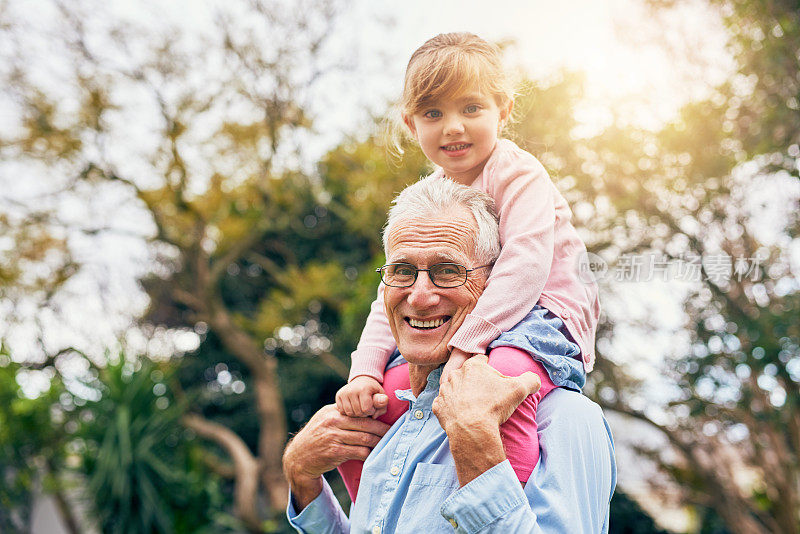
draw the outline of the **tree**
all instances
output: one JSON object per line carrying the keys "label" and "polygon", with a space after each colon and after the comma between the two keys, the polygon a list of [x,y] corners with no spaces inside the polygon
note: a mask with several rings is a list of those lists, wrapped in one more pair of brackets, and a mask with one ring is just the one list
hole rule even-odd
{"label": "tree", "polygon": [[643,511],[636,501],[627,496],[623,491],[616,490],[613,496],[611,503],[609,533],[614,534],[668,534],[663,530],[658,528],[652,518]]}
{"label": "tree", "polygon": [[176,399],[166,385],[172,380],[170,367],[159,366],[144,358],[129,359],[122,355],[117,360],[96,371],[97,377],[86,384],[99,393],[97,400],[87,402],[81,409],[80,427],[75,433],[74,447],[81,461],[79,469],[85,480],[88,505],[103,532],[137,533],[206,532],[223,532],[237,526],[222,510],[222,498],[218,480],[208,475],[199,455],[200,450],[198,442],[189,438],[179,422],[192,398]]}
{"label": "tree", "polygon": [[[65,497],[65,484],[60,476],[67,453],[66,445],[69,437],[64,426],[54,424],[51,407],[58,402],[64,390],[63,384],[57,379],[51,381],[50,387],[36,399],[27,398],[21,393],[17,382],[19,374],[27,370],[23,366],[12,361],[5,347],[0,344],[0,475],[4,483],[0,486],[0,530],[11,532],[25,532],[29,530],[33,491],[39,481],[51,491],[61,514],[71,532],[77,532],[77,525]],[[74,418],[64,417],[64,423]]]}
{"label": "tree", "polygon": [[[669,405],[644,407],[642,391],[602,357],[594,391],[605,407],[644,421],[664,433],[668,446],[659,450],[645,450],[681,488],[687,503],[717,513],[731,533],[796,532],[800,529],[800,440],[799,396],[800,326],[797,320],[800,295],[790,249],[797,246],[799,218],[797,186],[800,127],[797,110],[800,84],[797,80],[800,22],[795,4],[788,2],[711,1],[730,33],[730,48],[738,69],[731,79],[715,89],[708,100],[689,103],[675,120],[656,133],[618,124],[589,141],[586,160],[594,178],[596,204],[612,206],[607,212],[608,229],[619,228],[607,256],[649,251],[683,269],[694,269],[698,277],[684,301],[691,347],[669,359],[666,378],[677,390]],[[775,220],[767,230],[763,214],[768,209]],[[677,2],[656,2],[664,10]]]}
{"label": "tree", "polygon": [[[284,508],[287,490],[279,462],[287,434],[284,405],[278,382],[278,358],[273,350],[264,348],[263,338],[274,334],[274,328],[304,319],[305,314],[325,314],[326,303],[341,307],[341,290],[327,281],[341,280],[342,266],[319,251],[298,253],[287,239],[308,233],[327,212],[336,210],[315,178],[292,168],[312,127],[306,99],[331,69],[342,68],[325,44],[337,15],[333,3],[318,2],[302,7],[283,2],[252,2],[217,10],[213,36],[194,41],[177,31],[165,36],[106,20],[102,15],[56,3],[58,46],[65,80],[56,88],[42,84],[23,61],[25,42],[20,24],[3,24],[4,39],[16,53],[12,67],[3,72],[4,83],[20,114],[20,127],[2,139],[3,157],[22,163],[42,162],[70,188],[85,187],[136,200],[153,232],[146,235],[161,264],[159,272],[143,282],[152,300],[149,323],[207,331],[246,373],[258,431],[252,448],[223,422],[195,413],[185,416],[182,423],[224,451],[233,470],[235,512],[253,532],[263,529],[257,497],[261,491],[275,516]],[[341,375],[345,367],[340,357],[331,354],[327,338],[309,337],[311,354]],[[242,267],[259,279],[255,304],[226,289],[235,285]],[[131,156],[127,134],[133,124],[148,124],[147,138],[154,142]],[[197,58],[204,58],[207,67],[198,71]],[[88,29],[98,20],[107,30]],[[5,16],[12,17],[12,10],[4,5]]]}
{"label": "tree", "polygon": [[[19,115],[19,129],[3,133],[2,156],[21,165],[44,165],[65,193],[79,191],[110,196],[139,207],[144,238],[150,243],[159,267],[141,281],[152,303],[143,323],[158,331],[164,327],[196,332],[202,340],[200,350],[185,357],[173,387],[198,400],[195,411],[181,420],[209,444],[203,460],[218,473],[232,480],[235,513],[254,532],[275,527],[265,522],[258,496],[264,494],[270,515],[282,516],[287,490],[279,462],[287,434],[286,403],[319,402],[308,380],[331,395],[347,372],[346,357],[357,339],[363,312],[375,294],[375,257],[381,254],[378,233],[391,196],[423,172],[424,159],[418,152],[401,172],[387,161],[383,147],[353,142],[331,152],[317,170],[307,173],[291,162],[303,160],[303,146],[313,128],[307,100],[329,72],[343,67],[325,45],[336,23],[336,5],[320,1],[301,9],[283,2],[237,3],[217,11],[213,36],[196,41],[178,31],[165,35],[108,20],[101,9],[96,14],[55,4],[57,47],[65,78],[57,88],[41,83],[24,59],[24,24],[5,22],[2,34],[16,60],[4,74],[9,97]],[[136,136],[125,136],[135,123],[149,125],[138,148]],[[92,225],[72,229],[85,234],[102,234],[110,229]],[[57,364],[66,349],[46,356],[44,365]],[[214,67],[198,68],[195,57],[202,57]]]}

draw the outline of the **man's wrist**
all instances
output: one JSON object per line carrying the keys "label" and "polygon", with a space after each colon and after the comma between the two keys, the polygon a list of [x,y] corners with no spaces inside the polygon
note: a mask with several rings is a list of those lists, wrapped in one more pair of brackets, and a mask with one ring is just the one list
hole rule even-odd
{"label": "man's wrist", "polygon": [[294,443],[290,442],[283,459],[283,466],[286,477],[289,484],[294,507],[297,512],[301,511],[313,501],[322,492],[323,486],[322,476],[314,476],[304,473],[298,467],[298,463],[294,457]]}
{"label": "man's wrist", "polygon": [[323,488],[323,479],[321,476],[314,478],[301,476],[289,477],[289,482],[292,499],[295,511],[299,513],[315,500],[322,492]]}
{"label": "man's wrist", "polygon": [[449,439],[451,452],[453,456],[460,485],[464,486],[488,470],[505,460],[506,458],[502,443],[498,424],[490,420],[478,420],[474,421],[454,421],[445,429]]}

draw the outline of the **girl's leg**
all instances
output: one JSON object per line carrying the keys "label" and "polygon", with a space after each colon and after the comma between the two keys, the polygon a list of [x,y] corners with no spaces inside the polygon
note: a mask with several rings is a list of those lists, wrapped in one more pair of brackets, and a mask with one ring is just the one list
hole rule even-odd
{"label": "girl's leg", "polygon": [[538,362],[532,359],[528,352],[512,347],[503,346],[490,350],[488,364],[506,376],[518,376],[527,371],[533,372],[540,378],[541,387],[535,394],[530,396],[519,406],[506,423],[501,426],[501,436],[506,454],[520,482],[524,485],[528,479],[539,458],[538,427],[536,421],[536,410],[541,399],[556,387],[551,380],[543,366]]}

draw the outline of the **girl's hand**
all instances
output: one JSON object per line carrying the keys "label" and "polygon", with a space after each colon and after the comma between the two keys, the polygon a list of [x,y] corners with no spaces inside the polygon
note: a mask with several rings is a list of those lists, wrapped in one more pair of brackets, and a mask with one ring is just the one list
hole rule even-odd
{"label": "girl's hand", "polygon": [[368,376],[362,375],[356,377],[338,391],[336,395],[336,407],[342,415],[353,417],[369,417],[376,418],[386,413],[388,402],[388,397],[378,380]]}
{"label": "girl's hand", "polygon": [[456,370],[461,368],[464,363],[473,355],[462,351],[456,348],[453,348],[448,360],[445,364],[440,380],[441,384]]}

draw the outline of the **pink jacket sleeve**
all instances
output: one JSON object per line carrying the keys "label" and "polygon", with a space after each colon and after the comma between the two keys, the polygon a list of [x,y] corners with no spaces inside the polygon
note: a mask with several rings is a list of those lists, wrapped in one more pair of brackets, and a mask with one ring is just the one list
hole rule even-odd
{"label": "pink jacket sleeve", "polygon": [[383,292],[385,286],[381,283],[378,288],[377,297],[371,305],[370,312],[356,349],[351,356],[351,368],[348,381],[355,377],[362,375],[370,376],[382,383],[384,370],[389,358],[396,347],[395,341],[390,329],[389,323],[385,313]]}
{"label": "pink jacket sleeve", "polygon": [[553,258],[555,223],[554,187],[544,167],[534,157],[522,157],[517,152],[502,151],[495,160],[488,162],[483,174],[483,188],[494,198],[500,219],[501,252],[487,281],[486,286],[475,307],[447,345],[472,354],[485,353],[489,344],[503,332],[509,330],[528,314],[537,302],[548,279]]}

